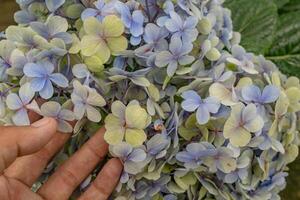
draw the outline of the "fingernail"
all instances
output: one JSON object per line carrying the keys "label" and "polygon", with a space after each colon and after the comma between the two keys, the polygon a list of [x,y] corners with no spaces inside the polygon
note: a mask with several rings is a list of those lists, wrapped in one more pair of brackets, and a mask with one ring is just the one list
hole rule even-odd
{"label": "fingernail", "polygon": [[50,122],[51,118],[44,117],[44,118],[40,120],[33,123],[32,126],[37,128],[40,127],[41,127],[46,125]]}

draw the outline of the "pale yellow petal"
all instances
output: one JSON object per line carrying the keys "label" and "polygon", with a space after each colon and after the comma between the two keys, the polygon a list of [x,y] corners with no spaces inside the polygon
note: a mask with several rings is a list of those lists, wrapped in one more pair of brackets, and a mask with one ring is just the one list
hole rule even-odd
{"label": "pale yellow petal", "polygon": [[92,35],[99,35],[101,34],[103,29],[103,25],[97,20],[98,19],[94,17],[90,17],[85,20],[84,20],[83,24],[84,30],[87,34]]}
{"label": "pale yellow petal", "polygon": [[123,127],[124,125],[124,121],[123,121],[117,117],[111,114],[109,114],[105,119],[105,126],[106,130],[112,130],[119,129],[119,127]]}
{"label": "pale yellow petal", "polygon": [[143,143],[146,139],[147,138],[145,132],[143,130],[139,129],[132,129],[128,128],[127,130],[126,128],[125,138],[126,142],[130,144],[135,147],[138,146],[142,145]]}
{"label": "pale yellow petal", "polygon": [[103,23],[104,31],[104,36],[107,37],[117,37],[121,35],[124,31],[124,26],[120,18],[114,15],[110,15],[105,17],[102,23]]}
{"label": "pale yellow petal", "polygon": [[100,50],[102,49],[100,48],[107,48],[105,42],[99,37],[90,35],[86,35],[82,38],[81,45],[81,51],[84,56],[91,56],[93,55]]}
{"label": "pale yellow petal", "polygon": [[113,55],[114,55],[126,50],[128,46],[128,42],[126,38],[124,36],[120,36],[120,37],[107,38],[106,40],[109,48],[111,51]]}
{"label": "pale yellow petal", "polygon": [[106,130],[104,137],[105,141],[109,144],[114,145],[118,144],[123,141],[124,135],[124,131],[121,130],[123,129],[116,129],[112,130]]}
{"label": "pale yellow petal", "polygon": [[250,141],[251,139],[251,135],[248,131],[241,127],[237,128],[234,132],[233,131],[229,139],[231,144],[238,147],[242,147],[247,145]]}
{"label": "pale yellow petal", "polygon": [[84,62],[90,71],[95,72],[102,72],[104,68],[103,62],[99,57],[95,56],[89,56],[91,57],[86,57],[84,60]]}
{"label": "pale yellow petal", "polygon": [[142,108],[138,105],[128,105],[125,112],[126,124],[129,128],[134,128],[143,129],[147,127],[149,123],[149,116],[145,109]]}

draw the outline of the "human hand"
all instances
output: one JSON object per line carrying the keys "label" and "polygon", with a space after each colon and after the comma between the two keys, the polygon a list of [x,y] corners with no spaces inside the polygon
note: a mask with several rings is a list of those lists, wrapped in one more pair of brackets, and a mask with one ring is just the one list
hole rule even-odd
{"label": "human hand", "polygon": [[[56,121],[51,118],[44,118],[41,120],[37,121],[30,126],[22,127],[0,127],[0,200],[64,200],[68,199],[77,186],[82,182],[105,156],[108,151],[108,146],[103,137],[105,130],[101,129],[88,141],[68,160],[61,166],[57,170],[35,194],[30,189],[33,184],[42,173],[44,169],[53,156],[59,151],[70,136],[70,134],[63,134],[56,131],[57,125]],[[113,158],[107,162],[95,180],[86,191],[82,195],[78,200],[104,200],[108,198],[117,184],[122,170],[122,163],[117,159]]]}

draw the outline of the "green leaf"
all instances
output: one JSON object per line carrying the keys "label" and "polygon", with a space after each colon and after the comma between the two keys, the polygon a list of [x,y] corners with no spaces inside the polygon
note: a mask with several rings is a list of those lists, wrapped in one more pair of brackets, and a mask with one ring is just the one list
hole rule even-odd
{"label": "green leaf", "polygon": [[277,6],[279,8],[283,7],[285,4],[289,3],[289,0],[273,0],[274,2]]}
{"label": "green leaf", "polygon": [[230,0],[225,2],[225,6],[231,9],[233,22],[234,30],[240,32],[242,36],[241,45],[246,49],[251,52],[259,54],[264,54],[269,48],[272,43],[273,39],[273,34],[276,26],[277,16],[277,7],[272,1],[268,0]]}
{"label": "green leaf", "polygon": [[293,11],[300,10],[300,1],[298,0],[290,0],[289,3],[285,4],[284,7],[283,6],[280,10],[280,13],[290,12]]}
{"label": "green leaf", "polygon": [[273,44],[272,44],[269,52],[267,58],[273,61],[279,68],[282,72],[286,74],[300,77],[300,45],[299,47],[300,39],[300,17],[299,12],[292,12],[280,16],[277,27],[277,31],[276,31]]}

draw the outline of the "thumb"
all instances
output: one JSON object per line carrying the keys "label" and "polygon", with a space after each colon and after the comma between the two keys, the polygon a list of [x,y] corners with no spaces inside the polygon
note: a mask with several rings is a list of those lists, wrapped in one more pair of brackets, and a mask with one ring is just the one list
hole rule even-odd
{"label": "thumb", "polygon": [[0,172],[7,168],[17,157],[26,155],[34,153],[38,151],[49,142],[54,135],[56,131],[57,127],[57,123],[55,119],[49,118],[44,118],[29,126],[17,127],[13,126],[9,126],[5,127],[5,126],[0,127]]}

